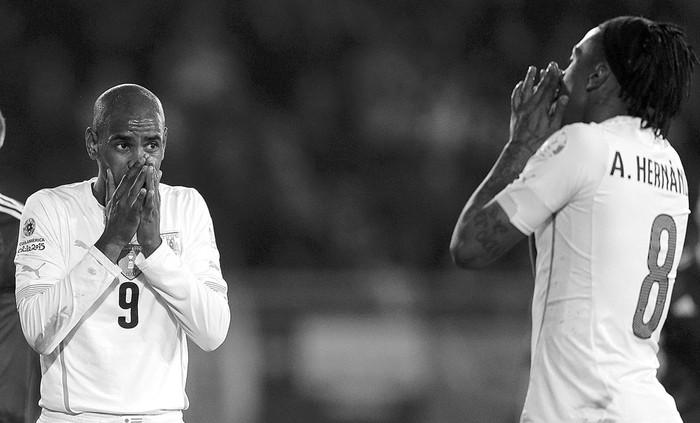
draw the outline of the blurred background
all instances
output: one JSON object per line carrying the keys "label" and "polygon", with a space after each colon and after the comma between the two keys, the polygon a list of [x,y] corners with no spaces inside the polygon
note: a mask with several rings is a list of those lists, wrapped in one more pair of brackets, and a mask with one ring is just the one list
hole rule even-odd
{"label": "blurred background", "polygon": [[[466,200],[488,171],[508,137],[509,93],[531,64],[541,68],[553,59],[565,68],[573,45],[591,28],[611,17],[628,13],[682,24],[693,44],[700,47],[700,2],[681,0],[554,1],[534,0],[394,0],[300,0],[18,1],[0,0],[0,107],[9,125],[6,144],[0,153],[2,192],[23,200],[36,189],[87,179],[97,174],[84,149],[84,131],[91,122],[93,100],[107,88],[128,81],[150,88],[164,102],[169,138],[162,182],[196,187],[207,200],[214,221],[233,317],[228,339],[218,351],[205,354],[191,343],[188,422],[255,423],[301,422],[388,423],[515,422],[525,394],[529,356],[529,307],[532,283],[525,244],[483,271],[459,271],[450,263],[448,246],[453,227]],[[696,88],[668,136],[684,160],[694,205],[699,171],[700,97]],[[697,238],[691,227],[688,244]]]}

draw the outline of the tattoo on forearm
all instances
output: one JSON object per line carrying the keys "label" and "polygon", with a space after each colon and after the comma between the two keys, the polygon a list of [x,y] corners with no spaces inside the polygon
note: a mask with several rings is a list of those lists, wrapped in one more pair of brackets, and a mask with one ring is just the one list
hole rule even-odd
{"label": "tattoo on forearm", "polygon": [[462,221],[465,222],[476,219],[480,210],[503,189],[517,178],[524,168],[527,161],[532,155],[530,151],[524,148],[513,148],[509,149],[505,149],[488,176],[474,194],[469,203],[469,209],[462,215]]}
{"label": "tattoo on forearm", "polygon": [[487,260],[498,258],[505,252],[507,247],[505,242],[505,238],[508,233],[507,221],[505,221],[503,215],[498,213],[498,210],[494,209],[489,212],[482,210],[478,212],[470,223],[476,240],[486,254],[483,258]]}
{"label": "tattoo on forearm", "polygon": [[465,247],[464,251],[469,252],[466,257],[470,257],[478,262],[485,263],[491,262],[504,254],[513,244],[517,236],[512,229],[507,216],[499,207],[491,207],[487,205],[493,200],[495,196],[520,175],[532,153],[525,141],[516,141],[510,143],[502,152],[489,174],[473,194],[464,209],[455,232],[458,251]]}

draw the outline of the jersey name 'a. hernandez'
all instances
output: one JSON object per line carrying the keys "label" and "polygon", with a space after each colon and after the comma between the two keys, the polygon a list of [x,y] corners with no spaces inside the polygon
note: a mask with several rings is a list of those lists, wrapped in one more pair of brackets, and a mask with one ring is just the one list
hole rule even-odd
{"label": "jersey name 'a. hernandez'", "polygon": [[526,234],[535,233],[537,249],[536,277],[532,307],[531,375],[521,422],[582,422],[586,421],[681,422],[673,400],[656,378],[659,334],[665,320],[683,247],[689,212],[687,183],[681,160],[666,139],[654,136],[651,129],[641,129],[640,118],[618,117],[600,123],[568,125],[552,135],[529,161],[519,178],[495,198],[509,216],[512,224]]}
{"label": "jersey name 'a. hernandez'", "polygon": [[195,189],[160,184],[161,206],[160,220],[162,245],[146,259],[135,242],[124,248],[117,266],[93,246],[104,230],[104,209],[93,196],[91,186],[94,179],[39,191],[28,198],[22,217],[17,253],[15,258],[17,283],[16,292],[18,309],[25,336],[34,349],[42,354],[41,405],[50,410],[69,413],[92,412],[116,414],[151,414],[188,408],[188,401],[185,392],[188,338],[205,350],[212,350],[222,343],[228,330],[230,315],[227,299],[227,286],[221,273],[212,222],[205,202]]}

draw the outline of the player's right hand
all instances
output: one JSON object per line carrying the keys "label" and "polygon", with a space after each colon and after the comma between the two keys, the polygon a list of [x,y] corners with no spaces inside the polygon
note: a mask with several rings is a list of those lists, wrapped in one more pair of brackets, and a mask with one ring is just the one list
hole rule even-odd
{"label": "player's right hand", "polygon": [[540,72],[539,82],[535,85],[536,68],[531,66],[528,70],[524,80],[519,82],[514,89],[511,98],[510,143],[517,144],[529,150],[532,155],[539,147],[552,133],[561,128],[564,112],[569,99],[566,95],[557,96],[563,73],[555,62],[551,62],[545,70]]}

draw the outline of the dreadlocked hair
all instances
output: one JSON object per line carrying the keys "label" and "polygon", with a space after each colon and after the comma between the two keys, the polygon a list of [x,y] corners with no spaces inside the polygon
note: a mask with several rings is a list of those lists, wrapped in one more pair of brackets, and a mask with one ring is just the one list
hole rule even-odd
{"label": "dreadlocked hair", "polygon": [[659,136],[667,132],[671,119],[679,113],[682,101],[689,96],[694,68],[699,63],[691,45],[687,43],[683,29],[673,23],[657,23],[641,18],[637,18],[646,24],[646,30],[634,36],[626,52],[616,51],[616,53],[623,53],[624,57],[612,58],[607,56],[609,61],[617,61],[618,69],[617,75],[621,88],[621,97],[628,105],[628,114],[642,118],[642,128],[653,128],[654,134]]}

